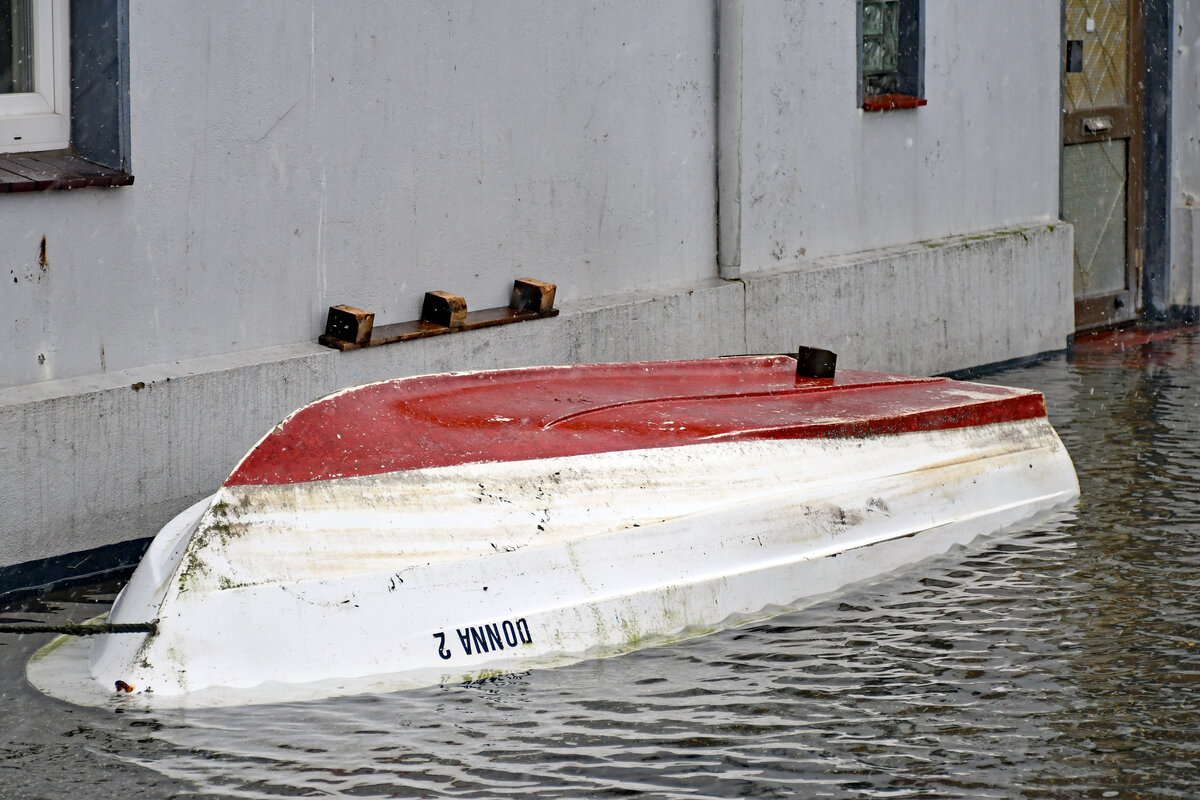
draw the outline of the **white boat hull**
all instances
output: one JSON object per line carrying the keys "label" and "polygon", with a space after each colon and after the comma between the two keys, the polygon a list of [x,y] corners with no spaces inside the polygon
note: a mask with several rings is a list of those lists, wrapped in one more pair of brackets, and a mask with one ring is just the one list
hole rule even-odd
{"label": "white boat hull", "polygon": [[[458,466],[277,486],[225,486],[208,505],[193,507],[165,529],[109,615],[110,622],[160,621],[157,634],[112,635],[52,645],[28,666],[29,680],[50,694],[84,704],[111,703],[116,679],[135,687],[121,702],[197,706],[297,700],[463,681],[623,652],[760,618],[895,570],[1074,499],[1079,489],[1068,455],[1045,417],[980,426],[862,438],[750,441]],[[235,507],[237,523],[224,522]]]}

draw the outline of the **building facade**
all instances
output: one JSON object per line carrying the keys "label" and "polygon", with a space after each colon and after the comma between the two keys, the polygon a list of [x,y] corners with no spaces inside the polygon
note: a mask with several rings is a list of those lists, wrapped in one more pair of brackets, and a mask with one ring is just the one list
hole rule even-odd
{"label": "building facade", "polygon": [[[67,141],[40,145],[0,119],[0,322],[0,591],[108,567],[131,557],[172,513],[214,489],[258,438],[292,409],[345,385],[434,371],[788,351],[803,343],[834,349],[846,367],[934,374],[1061,351],[1077,325],[1073,226],[1063,221],[1065,6],[1057,0],[975,4],[938,0],[677,0],[653,3],[409,2],[220,3],[30,0],[35,46],[61,36],[59,72],[71,81],[46,103],[67,122]],[[1200,279],[1195,38],[1200,34],[1195,0],[1145,0],[1159,16],[1146,29],[1171,43],[1154,61],[1169,94],[1162,189],[1151,198],[1166,208],[1161,263],[1136,265],[1162,288],[1132,296],[1132,308],[1166,314],[1195,306]],[[555,283],[558,317],[346,352],[318,345],[329,306],[347,304],[374,312],[376,324],[417,319],[428,290],[462,295],[471,309],[505,306],[516,277]]]}

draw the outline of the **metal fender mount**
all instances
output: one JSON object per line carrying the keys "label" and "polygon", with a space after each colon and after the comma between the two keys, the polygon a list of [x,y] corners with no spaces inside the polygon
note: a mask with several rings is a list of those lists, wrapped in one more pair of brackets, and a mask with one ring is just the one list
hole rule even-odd
{"label": "metal fender mount", "polygon": [[531,278],[522,278],[514,281],[510,306],[469,312],[464,297],[441,291],[427,292],[424,299],[421,318],[417,320],[374,327],[374,312],[347,305],[337,305],[329,308],[325,332],[318,340],[320,344],[343,351],[352,350],[445,334],[556,316],[560,313],[554,306],[556,285]]}
{"label": "metal fender mount", "polygon": [[835,376],[837,355],[829,350],[812,347],[800,346],[796,356],[797,362],[796,375],[803,378],[832,380]]}

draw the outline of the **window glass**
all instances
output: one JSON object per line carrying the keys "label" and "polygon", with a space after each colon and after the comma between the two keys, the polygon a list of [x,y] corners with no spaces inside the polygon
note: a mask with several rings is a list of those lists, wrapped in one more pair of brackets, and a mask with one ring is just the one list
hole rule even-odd
{"label": "window glass", "polygon": [[1065,39],[1078,43],[1079,70],[1065,74],[1064,100],[1068,112],[1126,104],[1127,100],[1128,72],[1128,20],[1127,3],[1122,0],[1091,0],[1084,2],[1076,1],[1065,4]]}
{"label": "window glass", "polygon": [[862,69],[864,94],[869,96],[897,92],[897,80],[899,41],[899,0],[864,0],[862,7]]}
{"label": "window glass", "polygon": [[130,171],[128,30],[129,0],[0,0],[0,193],[110,186],[128,186],[134,182]]}
{"label": "window glass", "polygon": [[33,23],[30,5],[32,0],[0,0],[0,93],[25,93],[34,91],[33,58]]}
{"label": "window glass", "polygon": [[69,98],[70,86],[68,0],[0,0],[0,152],[20,152],[66,148],[70,140]]}
{"label": "window glass", "polygon": [[1127,140],[1116,139],[1068,146],[1063,149],[1063,219],[1075,226],[1075,284],[1077,297],[1119,292],[1126,288],[1126,206],[1128,186],[1127,167]]}
{"label": "window glass", "polygon": [[859,0],[859,101],[884,95],[903,96],[920,99],[923,92],[921,28],[923,0]]}

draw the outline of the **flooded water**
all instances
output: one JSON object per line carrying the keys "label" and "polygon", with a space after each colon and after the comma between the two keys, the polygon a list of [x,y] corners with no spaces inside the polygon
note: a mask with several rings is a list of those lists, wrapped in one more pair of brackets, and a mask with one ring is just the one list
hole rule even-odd
{"label": "flooded water", "polygon": [[[984,381],[1035,388],[1046,393],[1051,417],[1075,459],[1083,494],[1078,506],[808,609],[707,637],[621,657],[472,684],[296,705],[156,713],[76,708],[40,695],[22,679],[24,662],[47,635],[0,639],[3,721],[0,731],[0,798],[135,797],[638,797],[1036,798],[1200,796],[1200,335],[1184,332],[1159,342],[1082,343],[1074,356],[989,375]],[[86,619],[112,600],[113,586],[98,585],[7,605],[4,621]]]}

